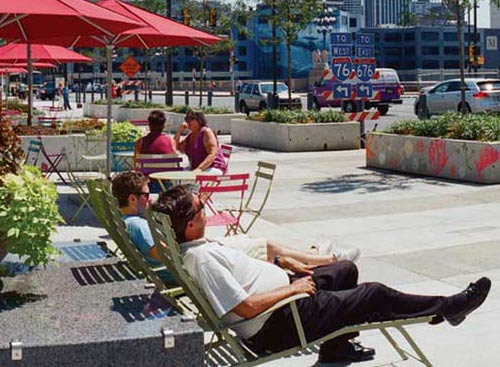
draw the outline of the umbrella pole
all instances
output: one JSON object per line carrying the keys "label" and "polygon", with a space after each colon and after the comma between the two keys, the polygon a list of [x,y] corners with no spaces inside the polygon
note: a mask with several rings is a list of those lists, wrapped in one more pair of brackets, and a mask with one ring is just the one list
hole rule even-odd
{"label": "umbrella pole", "polygon": [[111,147],[112,133],[111,129],[112,109],[112,59],[113,45],[106,45],[107,55],[107,71],[106,76],[107,108],[107,125],[106,148],[106,176],[111,179]]}
{"label": "umbrella pole", "polygon": [[32,93],[33,77],[33,68],[31,56],[31,45],[28,41],[27,46],[27,55],[28,77],[28,108],[27,125],[30,126],[32,125],[33,105]]}

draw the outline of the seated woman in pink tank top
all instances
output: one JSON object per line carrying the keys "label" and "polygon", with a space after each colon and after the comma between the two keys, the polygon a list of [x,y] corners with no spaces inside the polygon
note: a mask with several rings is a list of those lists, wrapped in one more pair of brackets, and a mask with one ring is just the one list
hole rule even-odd
{"label": "seated woman in pink tank top", "polygon": [[[186,154],[189,158],[191,169],[210,173],[223,174],[226,170],[226,164],[217,137],[211,129],[206,126],[207,124],[206,118],[202,112],[193,112],[191,111],[186,114],[185,120],[181,125],[175,135],[174,140],[179,151]],[[186,129],[191,130],[186,137],[181,140],[181,134]]]}
{"label": "seated woman in pink tank top", "polygon": [[163,133],[165,127],[166,119],[164,112],[157,110],[152,110],[148,117],[150,133],[136,141],[135,148],[135,154],[172,154],[176,152],[175,141]]}

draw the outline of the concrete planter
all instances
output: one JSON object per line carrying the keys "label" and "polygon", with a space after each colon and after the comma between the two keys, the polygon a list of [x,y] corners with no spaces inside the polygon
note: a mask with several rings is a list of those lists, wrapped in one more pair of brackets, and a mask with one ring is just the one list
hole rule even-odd
{"label": "concrete planter", "polygon": [[[241,118],[246,115],[239,113],[232,113],[230,114],[206,114],[205,116],[207,119],[208,126],[218,135],[223,134],[231,134],[231,121],[236,118]],[[171,132],[175,133],[184,120],[185,114],[176,113],[170,112],[166,112],[167,118],[167,124]]]}
{"label": "concrete planter", "polygon": [[118,112],[117,121],[136,120],[147,120],[150,113],[154,110],[158,110],[158,108],[131,108],[119,107]]}
{"label": "concrete planter", "polygon": [[500,183],[500,142],[483,142],[434,138],[375,133],[370,133],[368,137],[366,151],[367,166],[423,175],[481,183]]}
{"label": "concrete planter", "polygon": [[264,122],[239,119],[232,119],[231,138],[232,143],[259,148],[288,152],[303,151],[338,150],[356,149],[360,149],[360,129],[359,122],[326,123],[310,124],[284,124],[272,122]]}
{"label": "concrete planter", "polygon": [[[49,154],[53,154],[61,152],[64,147],[70,164],[73,171],[86,171],[90,169],[96,169],[96,162],[92,168],[89,162],[80,157],[85,154],[89,154],[86,150],[85,134],[70,134],[66,135],[42,136],[41,138],[45,148]],[[98,143],[93,143],[91,155],[105,154],[106,150],[105,142],[100,142]],[[35,140],[39,138],[36,136],[21,136],[23,150],[27,152],[30,140]],[[66,171],[66,163],[62,163],[57,167],[61,171]],[[38,166],[42,163],[47,163],[45,160],[39,161]],[[40,159],[42,159],[43,155],[40,155]],[[106,164],[103,161],[102,164]]]}
{"label": "concrete planter", "polygon": [[[101,105],[90,103],[85,103],[84,106],[84,117],[88,117],[107,118],[107,106],[105,105]],[[118,120],[119,114],[119,110],[121,106],[114,104],[116,105],[112,105],[112,117],[114,120]]]}

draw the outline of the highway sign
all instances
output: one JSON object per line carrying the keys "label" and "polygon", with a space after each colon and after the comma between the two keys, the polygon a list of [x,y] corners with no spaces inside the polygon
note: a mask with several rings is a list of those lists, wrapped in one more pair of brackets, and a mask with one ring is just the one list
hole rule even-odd
{"label": "highway sign", "polygon": [[344,81],[348,79],[351,74],[352,70],[352,63],[351,58],[347,57],[343,57],[341,58],[332,58],[332,70],[333,74],[337,80],[342,81]]}
{"label": "highway sign", "polygon": [[352,55],[352,46],[350,45],[332,45],[331,48],[331,53],[333,57],[351,57]]}
{"label": "highway sign", "polygon": [[355,48],[355,55],[356,57],[367,58],[373,58],[375,54],[374,51],[374,47],[372,46],[362,46],[356,45]]}
{"label": "highway sign", "polygon": [[369,46],[373,46],[374,44],[374,34],[372,33],[357,33],[356,36],[356,44],[360,46],[362,45]]}
{"label": "highway sign", "polygon": [[333,83],[333,89],[334,99],[347,99],[351,98],[351,94],[352,90],[351,88],[351,84]]}
{"label": "highway sign", "polygon": [[360,81],[365,82],[369,81],[375,72],[376,66],[376,62],[374,58],[354,58],[354,69],[357,77]]}
{"label": "highway sign", "polygon": [[352,38],[351,33],[331,33],[331,44],[334,45],[345,45],[352,44]]}
{"label": "highway sign", "polygon": [[371,83],[358,83],[356,86],[356,93],[357,97],[362,98],[371,98],[373,93],[373,88]]}

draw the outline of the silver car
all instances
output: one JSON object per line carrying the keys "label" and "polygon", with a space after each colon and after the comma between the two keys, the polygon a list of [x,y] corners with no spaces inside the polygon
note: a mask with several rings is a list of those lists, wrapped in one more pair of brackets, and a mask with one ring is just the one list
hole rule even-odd
{"label": "silver car", "polygon": [[[259,111],[267,108],[267,102],[268,94],[273,92],[273,82],[249,82],[251,83],[246,83],[242,86],[239,98],[239,102],[240,112],[247,113],[247,114],[251,111]],[[287,108],[289,100],[288,95],[288,87],[283,82],[278,82],[277,87],[278,103],[280,108]],[[291,96],[291,100],[292,108],[297,109],[302,109],[301,99],[299,95],[292,93]]]}
{"label": "silver car", "polygon": [[[428,118],[433,115],[448,112],[456,112],[461,110],[461,83],[460,79],[451,79],[423,89],[420,91],[420,95],[416,98],[414,106],[416,115],[420,118]],[[465,111],[472,113],[500,112],[500,79],[471,78],[465,78],[466,90],[466,99]]]}

